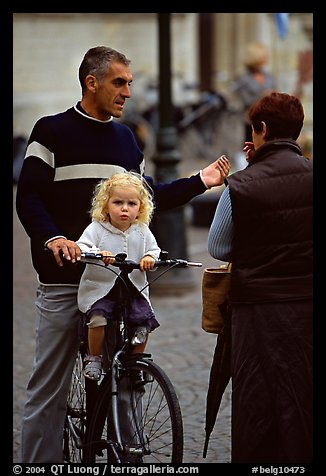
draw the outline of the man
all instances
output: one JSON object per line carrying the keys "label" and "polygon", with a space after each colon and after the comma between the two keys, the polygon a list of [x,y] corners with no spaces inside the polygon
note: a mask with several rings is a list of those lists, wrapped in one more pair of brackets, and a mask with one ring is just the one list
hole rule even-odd
{"label": "man", "polygon": [[[83,268],[79,262],[80,250],[75,242],[90,221],[89,211],[94,188],[98,181],[120,171],[131,170],[144,174],[144,158],[130,129],[112,119],[121,117],[126,99],[131,97],[130,86],[132,79],[129,60],[122,54],[108,47],[101,46],[90,49],[85,55],[79,69],[79,78],[82,90],[82,100],[65,112],[42,118],[37,121],[30,136],[17,190],[17,213],[31,241],[32,260],[39,280],[36,303],[39,316],[33,372],[28,384],[22,431],[22,463],[62,463],[62,436],[65,414],[66,400],[78,346],[78,331],[79,315],[76,298],[79,281]],[[230,169],[228,160],[222,157],[192,177],[177,180],[169,184],[156,184],[147,176],[152,186],[157,211],[182,205],[208,188],[222,184]],[[53,253],[45,253],[46,248]]]}
{"label": "man", "polygon": [[252,128],[252,142],[244,143],[248,167],[228,177],[228,184],[221,197],[208,235],[208,248],[212,257],[232,262],[232,269],[230,297],[232,310],[231,326],[232,410],[232,463],[304,464],[312,462],[313,418],[312,406],[313,396],[313,316],[312,312],[313,280],[313,162],[303,156],[297,141],[303,125],[304,113],[301,102],[294,96],[276,92],[265,96],[250,107],[248,115]]}

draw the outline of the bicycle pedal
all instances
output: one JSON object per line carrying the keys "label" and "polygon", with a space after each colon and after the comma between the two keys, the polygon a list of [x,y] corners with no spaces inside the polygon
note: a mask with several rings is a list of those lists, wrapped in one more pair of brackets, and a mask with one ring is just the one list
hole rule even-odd
{"label": "bicycle pedal", "polygon": [[144,455],[142,448],[130,447],[125,449],[125,453],[122,458],[122,462],[129,463],[142,463],[143,461],[143,453]]}
{"label": "bicycle pedal", "polygon": [[148,383],[152,383],[154,380],[153,376],[149,374],[146,372],[142,372],[142,379],[146,384]]}
{"label": "bicycle pedal", "polygon": [[143,389],[146,383],[148,383],[148,381],[145,377],[143,372],[141,371],[134,371],[132,375],[134,388],[137,390]]}

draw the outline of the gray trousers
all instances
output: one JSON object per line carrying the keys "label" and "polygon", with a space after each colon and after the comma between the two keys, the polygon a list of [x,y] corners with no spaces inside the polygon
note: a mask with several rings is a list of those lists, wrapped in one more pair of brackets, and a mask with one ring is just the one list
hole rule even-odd
{"label": "gray trousers", "polygon": [[72,372],[79,346],[78,327],[80,313],[77,306],[77,287],[69,286],[46,286],[40,285],[37,291],[36,306],[38,313],[38,323],[36,329],[36,337],[35,354],[32,373],[27,386],[27,394],[22,423],[22,463],[63,463],[63,431],[66,408],[66,402],[70,384]]}

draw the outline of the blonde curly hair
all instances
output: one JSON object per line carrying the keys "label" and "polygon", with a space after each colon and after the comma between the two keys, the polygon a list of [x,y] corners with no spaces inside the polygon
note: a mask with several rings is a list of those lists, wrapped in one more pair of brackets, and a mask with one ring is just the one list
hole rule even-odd
{"label": "blonde curly hair", "polygon": [[140,207],[138,216],[136,221],[146,224],[149,224],[153,215],[154,209],[154,204],[152,198],[152,190],[144,178],[135,172],[124,172],[115,174],[108,179],[103,180],[97,184],[94,191],[90,213],[93,220],[100,222],[109,222],[109,217],[106,211],[107,202],[112,195],[113,189],[117,187],[133,187],[139,192]]}

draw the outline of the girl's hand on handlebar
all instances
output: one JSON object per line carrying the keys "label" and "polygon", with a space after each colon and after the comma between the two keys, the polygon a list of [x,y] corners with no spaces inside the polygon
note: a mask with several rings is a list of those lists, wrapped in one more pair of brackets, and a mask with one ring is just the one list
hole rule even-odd
{"label": "girl's hand on handlebar", "polygon": [[60,255],[60,250],[62,253],[64,258],[69,261],[73,263],[81,259],[81,251],[78,245],[74,241],[68,240],[64,238],[57,238],[47,243],[47,248],[52,251],[55,259],[58,265],[62,267],[63,266],[63,262]]}
{"label": "girl's hand on handlebar", "polygon": [[153,270],[155,264],[155,260],[152,256],[148,255],[145,255],[140,261],[140,270],[143,271]]}
{"label": "girl's hand on handlebar", "polygon": [[105,265],[112,264],[115,262],[115,258],[111,252],[105,250],[101,250],[100,253],[101,255],[102,253],[102,259],[105,264]]}

